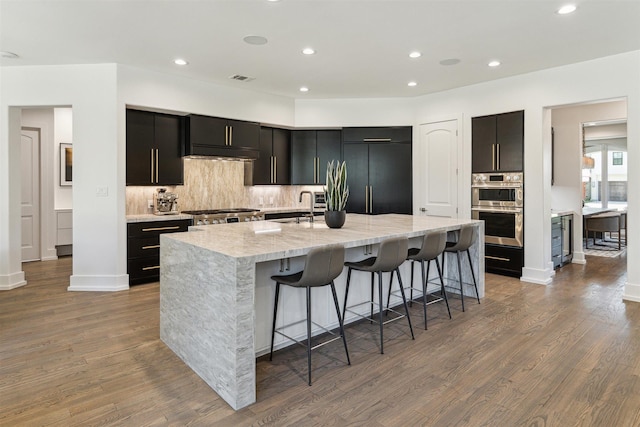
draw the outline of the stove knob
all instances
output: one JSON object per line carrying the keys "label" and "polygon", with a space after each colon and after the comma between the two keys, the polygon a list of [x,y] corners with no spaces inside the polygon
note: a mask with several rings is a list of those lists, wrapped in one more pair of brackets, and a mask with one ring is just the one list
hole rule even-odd
{"label": "stove knob", "polygon": [[507,181],[510,181],[511,180],[511,176],[507,175],[506,178]]}
{"label": "stove knob", "polygon": [[520,178],[518,175],[514,175],[513,180],[518,181],[519,181],[519,177]]}
{"label": "stove knob", "polygon": [[203,222],[203,224],[207,225],[211,223],[210,222],[208,219],[204,219]]}
{"label": "stove knob", "polygon": [[196,225],[203,225],[203,221],[202,220],[198,220]]}

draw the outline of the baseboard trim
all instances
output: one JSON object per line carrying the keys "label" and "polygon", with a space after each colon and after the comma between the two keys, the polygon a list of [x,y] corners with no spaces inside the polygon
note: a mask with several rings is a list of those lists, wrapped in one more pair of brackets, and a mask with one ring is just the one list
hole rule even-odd
{"label": "baseboard trim", "polygon": [[120,291],[129,289],[129,277],[127,273],[123,275],[97,276],[90,276],[72,275],[70,278],[70,286],[66,289],[69,291],[74,291],[109,292]]}
{"label": "baseboard trim", "polygon": [[623,296],[623,300],[635,302],[640,302],[640,284],[634,284],[627,282],[625,285]]}
{"label": "baseboard trim", "polygon": [[23,270],[18,272],[5,275],[0,275],[0,290],[9,290],[17,288],[27,284]]}
{"label": "baseboard trim", "polygon": [[522,275],[519,279],[523,282],[545,285],[552,283],[553,269],[536,269],[524,267],[522,270]]}

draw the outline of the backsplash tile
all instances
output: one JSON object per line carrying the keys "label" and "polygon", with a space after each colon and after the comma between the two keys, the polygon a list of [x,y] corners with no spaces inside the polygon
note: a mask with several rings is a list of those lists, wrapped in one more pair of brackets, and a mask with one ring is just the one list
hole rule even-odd
{"label": "backsplash tile", "polygon": [[[179,211],[188,210],[247,207],[260,209],[274,207],[307,207],[309,202],[305,197],[302,203],[298,203],[300,191],[306,190],[315,191],[322,191],[322,186],[244,186],[244,162],[214,159],[184,159],[184,185],[176,186],[165,186],[166,190],[178,194]],[[126,215],[132,215],[150,213],[147,207],[147,201],[153,199],[153,195],[159,186],[127,186],[126,191]]]}

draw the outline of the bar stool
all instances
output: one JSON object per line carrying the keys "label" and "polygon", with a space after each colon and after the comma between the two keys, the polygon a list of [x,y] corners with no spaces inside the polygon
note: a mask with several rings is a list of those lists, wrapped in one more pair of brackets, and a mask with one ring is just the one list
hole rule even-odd
{"label": "bar stool", "polygon": [[[408,237],[400,237],[398,238],[392,238],[382,241],[379,248],[377,256],[368,258],[358,262],[346,262],[344,265],[348,267],[348,271],[343,311],[343,319],[347,310],[354,314],[373,322],[373,306],[377,305],[379,309],[380,344],[381,354],[384,354],[383,347],[383,325],[390,322],[406,317],[408,321],[412,339],[415,339],[401,277],[398,268],[405,260],[408,249]],[[371,300],[348,307],[347,302],[352,270],[362,271],[371,273]],[[404,315],[394,310],[385,310],[383,307],[382,272],[391,272],[390,280],[393,281],[393,273],[395,272],[400,285],[400,289],[406,314]],[[350,309],[364,304],[369,304],[371,308],[371,316],[368,318]],[[374,278],[376,272],[378,275],[378,303],[373,302]],[[383,316],[383,311],[391,311],[399,315],[398,317],[384,321]]]}
{"label": "bar stool", "polygon": [[[444,251],[446,243],[447,234],[446,230],[441,232],[429,233],[424,235],[421,248],[409,248],[407,256],[407,260],[411,261],[411,280],[409,289],[410,293],[409,302],[417,301],[417,298],[422,298],[425,331],[427,329],[427,306],[438,302],[445,301],[449,317],[451,319],[451,313],[445,288],[443,279],[442,272],[438,258]],[[428,297],[427,288],[431,260],[435,260],[441,287],[441,295],[428,302]],[[422,276],[422,289],[414,288],[414,268],[415,262],[420,262]],[[414,290],[420,291],[420,295],[414,300],[413,294]],[[391,293],[391,285],[390,283],[387,305],[388,309]],[[425,260],[427,264],[425,273]]]}
{"label": "bar stool", "polygon": [[[460,228],[457,242],[447,242],[444,253],[456,253],[457,257],[459,289],[461,294],[462,308],[463,312],[465,311],[464,306],[464,298],[461,263],[460,256],[461,258],[461,252],[466,252],[469,261],[469,265],[472,277],[478,303],[480,303],[479,295],[475,275],[473,270],[473,266],[469,249],[475,242],[476,238],[476,233],[473,226],[468,225],[464,225]],[[445,262],[445,258],[443,255],[443,265]]]}
{"label": "bar stool", "polygon": [[[307,254],[303,271],[287,275],[275,275],[270,278],[276,282],[274,310],[270,356],[269,360],[272,360],[275,334],[277,333],[297,343],[306,347],[308,359],[308,383],[311,387],[311,351],[336,340],[342,338],[349,366],[350,360],[344,330],[343,319],[341,315],[334,283],[334,279],[339,276],[343,268],[345,253],[344,245],[329,245],[324,247],[313,249]],[[306,345],[286,335],[282,330],[305,321],[303,320],[276,328],[277,312],[280,288],[280,284],[299,288],[306,287],[306,307],[307,341]],[[324,286],[331,285],[334,303],[339,324],[340,336],[311,320],[311,288]],[[335,337],[315,346],[311,347],[311,322]]]}

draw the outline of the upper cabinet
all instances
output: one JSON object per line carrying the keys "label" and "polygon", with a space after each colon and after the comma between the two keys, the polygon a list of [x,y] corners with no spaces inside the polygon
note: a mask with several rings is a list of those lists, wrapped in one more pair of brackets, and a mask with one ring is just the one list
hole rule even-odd
{"label": "upper cabinet", "polygon": [[260,157],[252,163],[253,170],[251,183],[254,185],[268,184],[285,185],[290,184],[290,144],[291,133],[289,130],[274,128],[262,127],[260,131]]}
{"label": "upper cabinet", "polygon": [[400,127],[359,127],[343,128],[342,133],[342,140],[345,142],[410,142],[412,139],[412,126],[402,126]]}
{"label": "upper cabinet", "polygon": [[258,153],[260,141],[260,125],[256,123],[213,117],[192,114],[188,116],[186,155],[223,156],[254,159],[258,157]]}
{"label": "upper cabinet", "polygon": [[523,172],[524,134],[524,110],[506,113],[472,118],[472,173],[501,172]]}
{"label": "upper cabinet", "polygon": [[327,163],[335,160],[340,162],[341,156],[341,130],[292,130],[291,157],[291,183],[295,185],[324,185],[326,180],[326,171]]}
{"label": "upper cabinet", "polygon": [[126,185],[179,185],[183,183],[184,117],[178,116],[127,109],[126,114]]}

